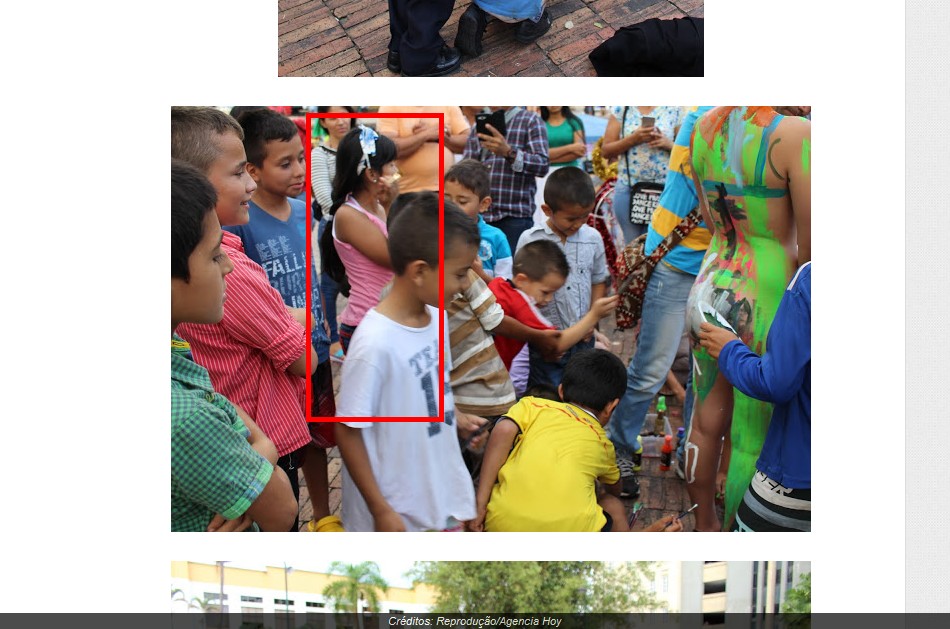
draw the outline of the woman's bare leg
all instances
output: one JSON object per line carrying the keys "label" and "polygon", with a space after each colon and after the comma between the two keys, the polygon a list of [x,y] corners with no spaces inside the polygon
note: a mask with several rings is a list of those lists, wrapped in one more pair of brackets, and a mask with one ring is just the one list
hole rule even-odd
{"label": "woman's bare leg", "polygon": [[717,373],[712,387],[704,399],[696,401],[690,432],[687,438],[685,467],[688,492],[692,501],[698,505],[694,513],[697,531],[717,531],[721,529],[715,507],[715,484],[722,444],[722,439],[731,421],[733,409],[733,388],[721,374]]}

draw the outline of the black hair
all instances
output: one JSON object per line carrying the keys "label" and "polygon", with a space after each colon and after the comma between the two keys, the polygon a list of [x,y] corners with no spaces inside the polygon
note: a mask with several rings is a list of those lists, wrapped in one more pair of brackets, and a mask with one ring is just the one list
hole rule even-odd
{"label": "black hair", "polygon": [[556,243],[548,240],[538,240],[527,243],[518,249],[513,260],[513,271],[515,275],[522,273],[533,281],[540,281],[551,272],[555,273],[566,279],[569,274],[570,268],[564,252]]}
{"label": "black hair", "polygon": [[555,401],[561,401],[561,399],[556,387],[555,387],[549,383],[541,382],[527,387],[523,397],[533,397]]}
{"label": "black hair", "polygon": [[[433,268],[439,265],[438,231],[439,227],[439,201],[437,193],[428,191],[421,191],[401,195],[394,201],[395,213],[391,207],[388,225],[388,246],[392,268],[396,274],[402,275],[409,263],[420,259]],[[444,240],[446,252],[451,245],[460,242],[477,248],[480,238],[476,221],[467,215],[455,204],[445,199],[444,204]]]}
{"label": "black hair", "polygon": [[261,110],[268,110],[269,108],[265,106],[235,106],[230,109],[229,114],[240,123],[242,118],[246,113]]}
{"label": "black hair", "polygon": [[568,362],[564,370],[561,383],[564,402],[576,404],[597,412],[603,411],[607,404],[623,396],[626,389],[626,369],[621,359],[611,352],[600,349],[590,349],[576,353]]}
{"label": "black hair", "polygon": [[234,118],[220,110],[208,107],[171,107],[171,157],[187,162],[203,173],[207,173],[211,165],[220,155],[218,137],[232,131],[243,142],[244,136],[242,128]]}
{"label": "black hair", "polygon": [[[341,141],[337,150],[336,171],[331,195],[332,201],[331,214],[335,214],[336,210],[343,204],[348,194],[354,194],[361,190],[364,185],[363,174],[365,170],[358,173],[358,167],[363,157],[360,141],[361,128],[357,127],[350,130]],[[380,134],[376,140],[376,154],[369,157],[370,168],[380,174],[383,167],[396,159],[397,152],[395,144],[391,139]]]}
{"label": "black hair", "polygon": [[[573,112],[569,106],[562,106],[559,111],[574,132],[581,131],[586,143],[586,131],[582,120]],[[540,111],[541,118],[545,121],[549,120],[550,114],[549,107],[541,106]]]}
{"label": "black hair", "polygon": [[544,188],[544,203],[555,213],[570,205],[575,205],[584,208],[589,208],[594,205],[596,194],[590,176],[578,167],[567,166],[555,170],[549,175]]}
{"label": "black hair", "polygon": [[485,165],[474,159],[468,158],[460,161],[452,166],[446,173],[443,180],[456,182],[477,195],[479,201],[490,196],[490,171]]}
{"label": "black hair", "polygon": [[[341,107],[350,113],[356,113],[356,108],[351,106],[318,106],[317,111],[319,113],[330,113],[329,110],[333,107]],[[326,129],[324,122],[328,119],[326,118],[318,118],[318,123],[325,131]],[[357,124],[357,118],[350,118],[350,129],[354,128]]]}
{"label": "black hair", "polygon": [[260,168],[266,157],[266,144],[274,140],[287,142],[293,140],[299,133],[297,125],[289,118],[269,109],[261,109],[247,112],[242,115],[239,121],[244,132],[244,146],[248,162]]}
{"label": "black hair", "polygon": [[195,167],[181,160],[172,159],[171,168],[171,277],[189,281],[190,277],[188,261],[192,253],[204,236],[203,223],[208,213],[214,211],[217,201],[217,195],[215,189],[205,176]]}

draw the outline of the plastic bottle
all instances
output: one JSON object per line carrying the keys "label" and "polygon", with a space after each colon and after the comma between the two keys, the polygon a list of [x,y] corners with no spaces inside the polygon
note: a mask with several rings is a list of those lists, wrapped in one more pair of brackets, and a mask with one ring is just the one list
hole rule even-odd
{"label": "plastic bottle", "polygon": [[659,466],[660,471],[669,471],[671,467],[672,455],[673,448],[672,445],[672,435],[665,435],[664,442],[661,451],[660,465]]}
{"label": "plastic bottle", "polygon": [[668,421],[666,416],[667,410],[665,396],[660,396],[657,403],[657,413],[655,423],[655,433],[662,438],[667,432]]}
{"label": "plastic bottle", "polygon": [[676,445],[675,449],[678,451],[680,447],[683,443],[685,438],[685,428],[680,426],[677,430]]}

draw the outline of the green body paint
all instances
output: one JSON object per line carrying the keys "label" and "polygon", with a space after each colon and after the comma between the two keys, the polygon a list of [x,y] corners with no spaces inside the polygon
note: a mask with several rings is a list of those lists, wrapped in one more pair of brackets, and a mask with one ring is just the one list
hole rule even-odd
{"label": "green body paint", "polygon": [[801,154],[803,172],[806,176],[810,174],[810,140],[805,137],[802,141],[802,156]]}
{"label": "green body paint", "polygon": [[[745,108],[734,108],[715,133],[701,133],[698,124],[693,143],[693,168],[703,182],[715,229],[700,272],[690,294],[687,310],[687,321],[695,342],[703,318],[702,307],[710,307],[726,319],[743,341],[759,355],[765,352],[767,334],[784,291],[794,269],[783,245],[769,228],[768,198],[780,198],[786,194],[785,189],[767,189],[764,176],[770,145],[774,143],[770,136],[774,128],[746,119]],[[752,399],[733,389],[734,401],[731,433],[732,450],[726,488],[725,525],[731,522],[754,473],[772,414],[772,405]],[[717,361],[696,344],[693,357],[697,365],[693,380],[698,406],[707,398],[719,372]]]}

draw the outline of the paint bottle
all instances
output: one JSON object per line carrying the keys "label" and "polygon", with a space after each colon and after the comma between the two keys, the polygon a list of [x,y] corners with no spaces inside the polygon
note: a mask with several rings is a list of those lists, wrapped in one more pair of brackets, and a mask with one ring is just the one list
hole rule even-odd
{"label": "paint bottle", "polygon": [[668,433],[669,427],[667,416],[667,407],[665,397],[661,395],[658,400],[657,405],[657,413],[655,421],[655,434],[661,437]]}
{"label": "paint bottle", "polygon": [[672,435],[667,435],[665,436],[663,445],[661,451],[660,465],[659,466],[660,471],[669,471],[671,467],[672,455]]}

